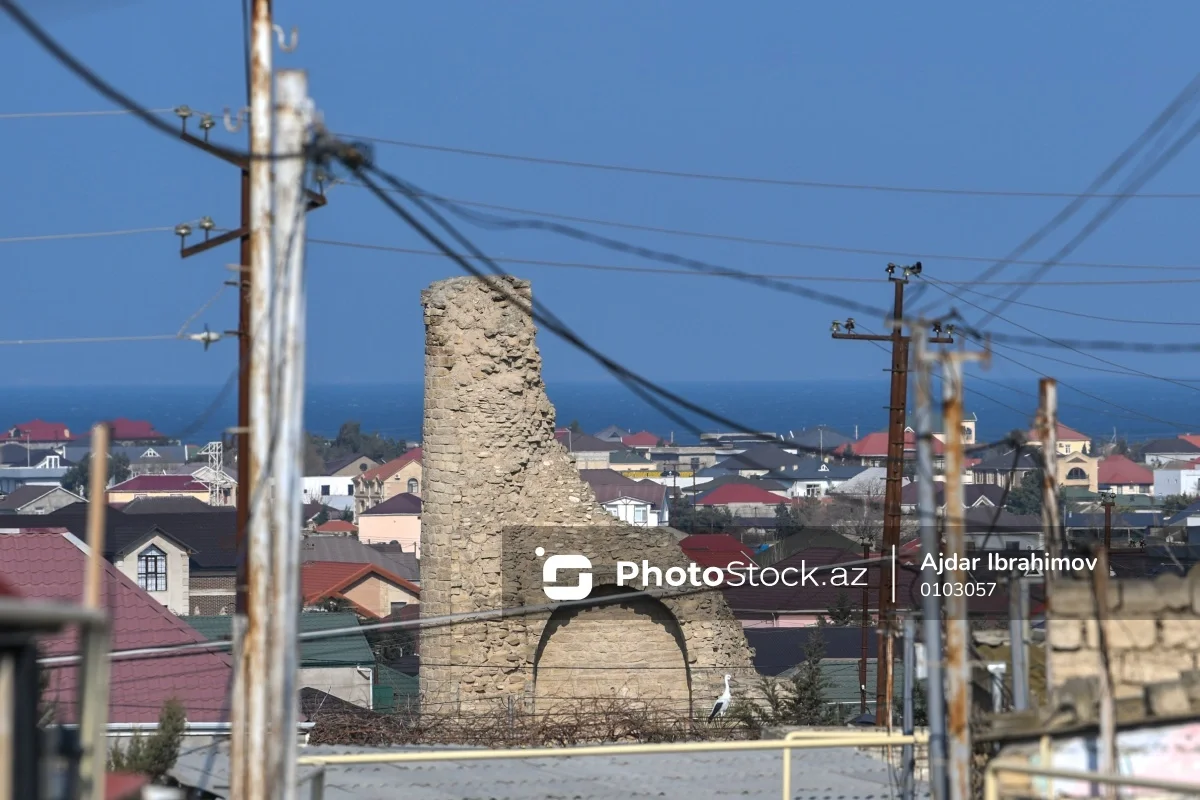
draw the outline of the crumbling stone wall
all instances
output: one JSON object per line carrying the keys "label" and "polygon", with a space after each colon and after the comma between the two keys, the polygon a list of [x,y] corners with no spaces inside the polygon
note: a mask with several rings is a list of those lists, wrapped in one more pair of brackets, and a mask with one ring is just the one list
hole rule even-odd
{"label": "crumbling stone wall", "polygon": [[[1164,574],[1152,579],[1109,580],[1108,618],[1105,628],[1116,699],[1132,700],[1159,696],[1152,689],[1155,684],[1178,683],[1183,675],[1196,669],[1200,651],[1200,566],[1186,575]],[[1074,678],[1095,678],[1101,663],[1097,601],[1089,577],[1083,580],[1057,579],[1050,584],[1050,612],[1048,622],[1048,649],[1051,689],[1059,689]]]}
{"label": "crumbling stone wall", "polygon": [[[690,564],[668,531],[624,525],[600,508],[555,435],[555,413],[544,391],[534,325],[522,311],[479,279],[458,278],[435,283],[423,293],[426,333],[425,412],[423,436],[424,482],[422,522],[422,616],[426,618],[550,602],[541,590],[538,546],[548,554],[581,552],[594,562],[593,596],[612,591],[615,560],[646,560],[663,568]],[[518,695],[540,708],[573,697],[609,695],[681,702],[701,714],[721,691],[723,674],[753,675],[749,650],[739,625],[718,593],[706,592],[649,602],[628,601],[550,616],[549,612],[428,628],[422,631],[421,686],[423,706],[433,711],[481,709]],[[529,282],[504,278],[505,285],[527,303],[532,297]]]}

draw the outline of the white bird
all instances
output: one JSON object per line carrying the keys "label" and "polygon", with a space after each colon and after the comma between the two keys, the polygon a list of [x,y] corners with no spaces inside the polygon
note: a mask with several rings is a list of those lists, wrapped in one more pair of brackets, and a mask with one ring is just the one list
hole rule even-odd
{"label": "white bird", "polygon": [[711,724],[717,717],[724,716],[730,707],[731,701],[730,681],[732,676],[727,673],[724,677],[724,691],[716,700],[707,721]]}

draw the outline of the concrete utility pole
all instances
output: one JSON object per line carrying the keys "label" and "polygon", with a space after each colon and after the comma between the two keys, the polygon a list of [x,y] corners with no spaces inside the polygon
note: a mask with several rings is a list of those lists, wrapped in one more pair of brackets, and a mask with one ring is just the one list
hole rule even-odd
{"label": "concrete utility pole", "polygon": [[972,796],[972,755],[970,729],[971,683],[969,648],[968,598],[954,589],[962,590],[969,579],[963,563],[967,556],[962,485],[963,462],[962,403],[963,392],[962,365],[966,360],[988,362],[988,352],[941,352],[944,426],[946,434],[945,511],[946,552],[954,560],[955,569],[946,571],[951,591],[946,592],[946,649],[948,709],[948,797],[952,800],[969,800]]}
{"label": "concrete utility pole", "polygon": [[917,486],[922,565],[922,622],[927,680],[927,714],[929,729],[928,755],[931,793],[934,800],[946,800],[947,784],[947,752],[942,653],[942,618],[940,598],[940,579],[933,564],[927,564],[925,560],[930,554],[940,558],[943,551],[937,525],[935,489],[933,480],[931,359],[926,348],[927,333],[919,325],[913,328],[914,362],[917,372],[915,397],[916,405]]}
{"label": "concrete utility pole", "polygon": [[[911,736],[914,731],[914,688],[916,659],[915,655],[916,633],[916,622],[911,613],[905,613],[903,620],[903,702],[902,731],[905,736]],[[912,744],[905,744],[902,749],[902,772],[900,793],[902,800],[913,800],[915,793],[915,752]]]}
{"label": "concrete utility pole", "polygon": [[[1061,556],[1061,548],[1057,488],[1057,385],[1053,378],[1042,378],[1039,382],[1039,407],[1036,419],[1036,425],[1042,444],[1043,479],[1042,494],[1042,524],[1044,533],[1046,554],[1051,557]],[[1048,567],[1044,581],[1044,601],[1049,607],[1052,588],[1052,579],[1057,574],[1055,569]],[[1052,659],[1046,658],[1045,663],[1046,697],[1050,697],[1050,690],[1053,685]]]}
{"label": "concrete utility pole", "polygon": [[[906,416],[907,412],[907,377],[910,337],[904,334],[901,325],[904,307],[904,289],[911,275],[920,275],[922,268],[921,262],[902,267],[890,262],[887,266],[888,279],[894,286],[894,296],[890,335],[854,334],[854,319],[845,320],[846,333],[840,331],[843,322],[833,321],[832,338],[842,339],[891,342],[891,355],[888,439],[883,532],[880,552],[885,558],[898,547],[901,518],[900,506],[903,472]],[[880,571],[876,703],[876,725],[890,724],[892,708],[893,668],[890,610],[894,591],[890,571],[881,567]],[[928,342],[949,344],[955,341],[950,337],[934,336]]]}
{"label": "concrete utility pole", "polygon": [[[863,586],[861,621],[861,653],[859,670],[860,686],[860,714],[865,714],[867,710],[867,665],[869,650],[869,607],[870,603],[869,588],[869,582]],[[863,558],[864,562],[870,559],[870,543],[865,537],[862,543],[863,549]]]}
{"label": "concrete utility pole", "polygon": [[305,334],[304,256],[306,231],[303,186],[307,158],[295,155],[306,151],[313,127],[313,107],[307,92],[307,77],[303,71],[289,70],[277,74],[274,250],[276,299],[271,309],[271,406],[278,417],[271,441],[272,503],[270,507],[272,550],[270,610],[272,617],[267,664],[267,689],[272,693],[268,710],[268,785],[274,798],[294,798],[296,785],[297,615],[300,607],[299,574],[300,534],[302,526],[300,498],[293,496],[302,483]]}
{"label": "concrete utility pole", "polygon": [[[110,683],[110,664],[107,655],[108,636],[104,633],[88,632],[86,648],[94,652],[98,644],[104,648],[99,657],[85,661],[79,684],[85,688],[80,720],[80,733],[82,756],[80,766],[82,792],[80,796],[92,800],[101,800],[105,795],[105,776],[107,765],[106,723],[109,703]],[[110,432],[107,424],[101,423],[92,427],[87,521],[88,555],[84,584],[83,607],[90,612],[104,610],[103,596],[104,556],[106,534],[107,486],[110,468],[109,447]]]}
{"label": "concrete utility pole", "polygon": [[1029,686],[1028,636],[1026,631],[1029,609],[1029,581],[1016,570],[1012,570],[1009,582],[1009,627],[1014,711],[1027,711],[1030,701]]}

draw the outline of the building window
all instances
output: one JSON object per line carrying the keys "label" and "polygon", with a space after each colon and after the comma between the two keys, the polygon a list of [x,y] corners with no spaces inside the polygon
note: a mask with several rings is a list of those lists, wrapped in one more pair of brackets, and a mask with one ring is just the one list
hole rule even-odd
{"label": "building window", "polygon": [[138,569],[137,576],[138,586],[147,591],[165,591],[167,587],[167,558],[165,553],[160,549],[152,545],[141,552],[138,556]]}
{"label": "building window", "polygon": [[1005,549],[1009,551],[1017,551],[1021,550],[1020,542],[1005,542]]}
{"label": "building window", "polygon": [[1066,476],[1066,480],[1088,480],[1088,474],[1082,469],[1077,467],[1070,469]]}
{"label": "building window", "polygon": [[330,485],[321,485],[321,496],[325,497],[330,496]]}
{"label": "building window", "polygon": [[644,524],[647,522],[647,509],[643,506],[638,506],[634,508],[634,522]]}
{"label": "building window", "polygon": [[819,484],[808,484],[806,486],[805,493],[806,497],[817,497],[819,493]]}
{"label": "building window", "polygon": [[418,479],[412,478],[407,481],[407,492],[414,494],[418,492],[419,488],[419,484]]}
{"label": "building window", "polygon": [[1072,452],[1072,447],[1070,443],[1063,443],[1063,452],[1068,454]]}

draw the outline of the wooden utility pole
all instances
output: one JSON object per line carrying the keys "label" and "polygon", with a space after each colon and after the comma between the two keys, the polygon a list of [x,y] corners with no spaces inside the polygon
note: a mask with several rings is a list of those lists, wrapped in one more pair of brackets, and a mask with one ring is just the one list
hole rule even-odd
{"label": "wooden utility pole", "polygon": [[[1045,549],[1049,562],[1044,581],[1044,602],[1049,606],[1057,571],[1053,566],[1054,558],[1062,555],[1062,544],[1060,534],[1057,483],[1057,382],[1051,378],[1042,378],[1039,382],[1039,406],[1036,419],[1036,425],[1042,445],[1042,521],[1045,543]],[[1053,660],[1046,657],[1044,666],[1046,698],[1050,696],[1050,691],[1053,684]]]}
{"label": "wooden utility pole", "polygon": [[973,762],[970,731],[971,689],[967,596],[952,589],[962,589],[969,580],[964,562],[967,556],[962,485],[963,464],[962,407],[963,388],[962,365],[966,360],[988,362],[988,352],[942,352],[943,419],[946,436],[945,507],[946,556],[954,559],[954,568],[947,571],[942,585],[950,584],[952,591],[946,592],[946,630],[948,773],[948,797],[952,800],[971,800]]}
{"label": "wooden utility pole", "polygon": [[1112,513],[1113,507],[1116,501],[1116,493],[1112,491],[1099,492],[1102,505],[1104,508],[1105,524],[1104,531],[1104,548],[1107,558],[1111,556]]}
{"label": "wooden utility pole", "polygon": [[[80,733],[82,756],[80,767],[81,781],[84,791],[80,797],[99,800],[105,796],[105,776],[107,761],[106,723],[109,703],[110,666],[106,651],[98,656],[85,659],[79,683],[84,689],[84,701],[80,717]],[[88,554],[84,584],[83,607],[90,612],[103,609],[104,555],[108,504],[106,492],[110,468],[109,451],[109,428],[105,422],[93,426],[91,441],[87,520]],[[108,631],[87,630],[85,648],[93,657],[98,647],[108,649]]]}
{"label": "wooden utility pole", "polygon": [[[867,710],[867,665],[869,650],[869,636],[868,632],[869,622],[870,591],[869,582],[864,582],[862,598],[861,625],[861,653],[859,669],[860,687],[860,714],[865,714]],[[870,542],[865,536],[862,543],[864,562],[870,559]]]}
{"label": "wooden utility pole", "polygon": [[[841,332],[842,322],[833,321],[832,338],[892,343],[891,353],[888,440],[884,510],[884,521],[880,554],[886,558],[898,548],[901,518],[900,502],[903,477],[905,430],[907,411],[907,380],[910,336],[903,334],[904,290],[910,275],[919,275],[922,269],[921,262],[902,267],[889,263],[887,267],[888,278],[894,288],[893,308],[891,320],[892,332],[885,335],[854,333],[855,324],[852,318],[845,321],[845,333]],[[881,566],[878,605],[878,626],[876,708],[876,725],[890,724],[893,680],[892,637],[889,632],[893,590],[891,571]],[[928,339],[930,343],[953,344],[953,337],[936,335]],[[940,328],[935,328],[935,334],[940,333]]]}

